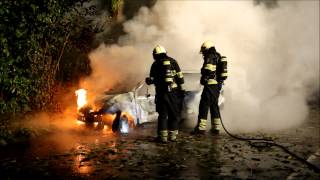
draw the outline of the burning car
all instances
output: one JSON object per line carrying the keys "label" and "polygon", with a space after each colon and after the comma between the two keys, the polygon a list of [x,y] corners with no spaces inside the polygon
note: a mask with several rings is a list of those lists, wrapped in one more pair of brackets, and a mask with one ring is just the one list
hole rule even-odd
{"label": "burning car", "polygon": [[[145,123],[156,122],[158,114],[157,114],[155,106],[155,95],[154,88],[147,86],[142,80],[130,91],[126,92],[108,91],[97,100],[103,105],[99,108],[95,108],[87,104],[87,92],[83,89],[76,90],[78,108],[77,119],[79,124],[84,124],[87,126],[99,129],[110,129],[114,132],[128,133],[130,129]],[[198,107],[202,90],[202,85],[195,86],[200,78],[200,74],[193,72],[184,72],[185,80],[185,84],[187,91],[184,99],[184,103],[182,113],[182,120],[180,124],[182,124],[188,119],[195,119],[198,113]],[[223,104],[224,100],[223,95],[219,99],[219,106]]]}

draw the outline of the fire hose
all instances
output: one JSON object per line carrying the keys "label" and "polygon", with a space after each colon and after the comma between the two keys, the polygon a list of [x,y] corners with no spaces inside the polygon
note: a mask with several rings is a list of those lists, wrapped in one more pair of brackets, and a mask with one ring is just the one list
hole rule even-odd
{"label": "fire hose", "polygon": [[[225,132],[231,137],[238,140],[248,142],[249,145],[256,148],[259,148],[274,147],[272,146],[277,147],[281,149],[285,152],[291,156],[295,158],[301,162],[306,165],[311,169],[318,173],[320,172],[320,169],[315,165],[309,162],[305,159],[297,155],[284,146],[277,143],[272,139],[270,138],[251,138],[241,137],[231,134],[226,128],[224,124],[219,110],[220,121],[221,119],[221,124]],[[136,103],[136,98],[135,93],[136,95],[136,90],[139,89],[144,84],[140,82],[140,86],[138,89],[137,87],[134,91],[134,97]],[[147,88],[147,95],[148,93],[148,86]],[[136,110],[137,112],[137,107]]]}
{"label": "fire hose", "polygon": [[272,147],[272,146],[277,147],[281,149],[285,152],[291,156],[295,158],[301,162],[305,164],[310,168],[314,170],[315,172],[320,173],[320,169],[315,165],[309,162],[305,159],[297,155],[284,146],[279,144],[275,142],[270,138],[249,138],[241,137],[231,134],[226,128],[221,117],[220,113],[219,111],[219,115],[221,120],[221,124],[225,132],[231,137],[238,140],[248,142],[250,146],[257,148],[261,148]]}

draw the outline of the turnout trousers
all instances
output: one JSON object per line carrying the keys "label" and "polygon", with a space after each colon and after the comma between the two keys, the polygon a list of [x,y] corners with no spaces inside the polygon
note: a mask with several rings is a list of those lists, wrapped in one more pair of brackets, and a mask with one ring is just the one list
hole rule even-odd
{"label": "turnout trousers", "polygon": [[206,130],[208,112],[210,109],[211,119],[212,129],[214,129],[218,130],[218,126],[220,121],[220,112],[218,102],[220,91],[219,85],[206,85],[208,86],[204,86],[199,106],[198,122],[197,126],[198,130]]}
{"label": "turnout trousers", "polygon": [[158,135],[163,141],[167,141],[169,135],[169,140],[176,140],[176,137],[178,133],[178,126],[180,119],[180,112],[181,114],[179,103],[180,105],[180,100],[177,93],[175,92],[168,92],[164,93],[157,93],[156,98],[156,110],[159,114],[158,119],[158,127],[157,131]]}

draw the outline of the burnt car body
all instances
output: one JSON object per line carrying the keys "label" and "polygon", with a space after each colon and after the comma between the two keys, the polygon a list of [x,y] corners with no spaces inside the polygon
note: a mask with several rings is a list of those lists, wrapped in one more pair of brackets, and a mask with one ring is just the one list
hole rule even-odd
{"label": "burnt car body", "polygon": [[[106,124],[110,125],[110,122],[105,122],[105,120],[101,117],[106,114],[115,114],[120,111],[128,114],[132,117],[133,125],[136,126],[146,123],[156,122],[158,114],[157,114],[155,106],[155,94],[154,87],[146,85],[143,80],[130,91],[126,92],[109,91],[97,99],[102,106],[98,111],[94,111],[88,107],[83,108],[79,110],[78,116],[78,120],[90,124],[95,124],[98,128]],[[184,72],[186,92],[182,112],[182,120],[180,123],[182,126],[186,120],[194,120],[196,117],[198,113],[198,109],[201,93],[203,88],[199,82],[200,77],[200,73],[192,72]],[[224,99],[222,95],[219,99],[219,103],[220,107],[223,103]],[[195,125],[196,121],[194,121]]]}

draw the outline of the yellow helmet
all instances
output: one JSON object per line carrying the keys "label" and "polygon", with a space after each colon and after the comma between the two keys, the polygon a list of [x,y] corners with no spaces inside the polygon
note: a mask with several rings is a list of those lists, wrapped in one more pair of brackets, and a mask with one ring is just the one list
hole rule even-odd
{"label": "yellow helmet", "polygon": [[167,53],[166,49],[162,46],[160,45],[158,45],[154,48],[153,53],[155,55],[164,53],[165,55]]}
{"label": "yellow helmet", "polygon": [[200,53],[202,53],[206,50],[210,49],[210,48],[214,47],[213,43],[210,41],[205,41],[202,45],[200,51]]}

